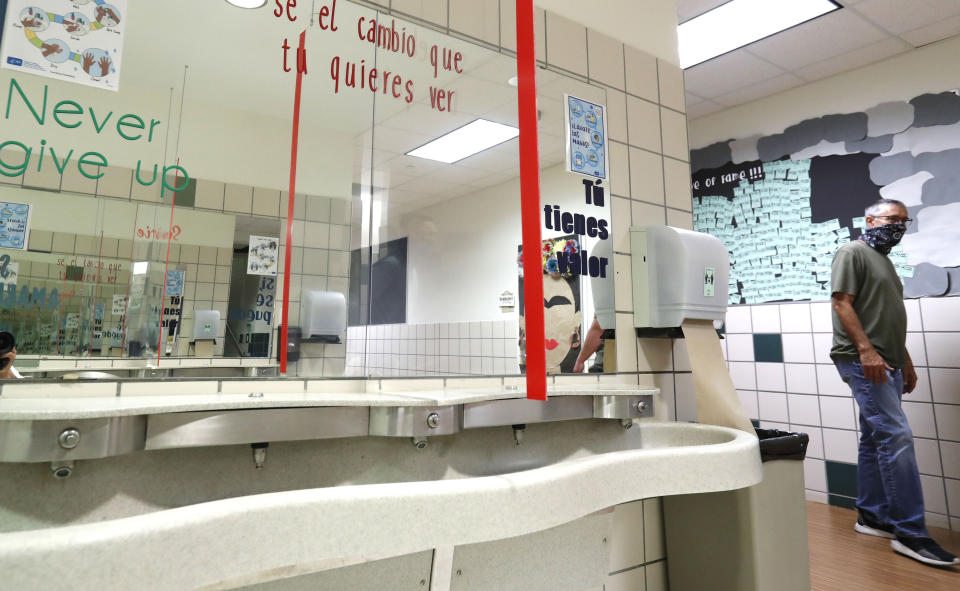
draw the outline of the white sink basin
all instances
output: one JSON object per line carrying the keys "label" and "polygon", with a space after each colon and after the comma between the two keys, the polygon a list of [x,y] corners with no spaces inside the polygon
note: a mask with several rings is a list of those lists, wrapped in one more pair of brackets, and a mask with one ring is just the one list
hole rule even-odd
{"label": "white sink basin", "polygon": [[[743,432],[714,426],[647,422],[633,428],[631,437],[608,437],[585,442],[577,452],[543,461],[519,460],[510,467],[485,470],[474,448],[439,442],[431,462],[446,461],[440,479],[343,485],[234,497],[91,523],[0,534],[0,572],[4,573],[4,586],[15,589],[62,589],[65,579],[51,572],[67,573],[71,589],[131,588],[184,589],[215,585],[240,577],[269,580],[269,573],[292,568],[323,570],[360,557],[387,558],[435,548],[497,540],[545,530],[612,506],[642,498],[738,489],[758,483],[762,477],[757,439]],[[462,433],[449,439],[466,441]]]}

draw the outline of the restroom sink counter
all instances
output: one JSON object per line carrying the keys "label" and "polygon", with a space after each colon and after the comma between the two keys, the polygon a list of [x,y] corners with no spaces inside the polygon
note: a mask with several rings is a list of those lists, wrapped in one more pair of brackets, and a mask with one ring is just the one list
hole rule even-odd
{"label": "restroom sink counter", "polygon": [[[186,380],[95,382],[44,382],[5,384],[0,391],[0,421],[86,419],[199,411],[312,407],[419,407],[452,406],[491,401],[525,399],[524,387],[497,387],[390,391],[404,385],[404,380],[355,380],[321,381],[279,379],[275,380]],[[547,392],[550,397],[582,396],[630,396],[659,394],[659,389],[638,386],[595,384],[552,385]]]}

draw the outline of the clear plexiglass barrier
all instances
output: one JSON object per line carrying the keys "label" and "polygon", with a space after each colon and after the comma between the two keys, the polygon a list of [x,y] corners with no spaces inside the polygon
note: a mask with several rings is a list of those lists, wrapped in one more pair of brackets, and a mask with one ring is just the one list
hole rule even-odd
{"label": "clear plexiglass barrier", "polygon": [[[524,329],[516,59],[512,52],[445,34],[433,27],[343,0],[244,10],[223,2],[168,0],[162,10],[137,3],[48,3],[42,10],[24,1],[8,1],[3,33],[0,153],[0,328],[16,338],[15,367],[26,377],[55,377],[89,370],[116,377],[278,375],[284,353],[288,377],[511,375],[523,373],[528,347]],[[613,347],[613,259],[604,89],[564,73],[537,68],[546,367],[549,373],[616,371],[603,349]]]}

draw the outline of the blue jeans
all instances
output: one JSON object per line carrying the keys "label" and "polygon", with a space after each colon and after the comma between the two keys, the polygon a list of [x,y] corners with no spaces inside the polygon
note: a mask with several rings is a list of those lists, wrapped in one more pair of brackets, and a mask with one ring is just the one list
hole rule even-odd
{"label": "blue jeans", "polygon": [[858,508],[877,523],[892,525],[895,535],[910,537],[930,537],[925,527],[924,503],[911,430],[901,406],[901,398],[903,391],[903,376],[901,370],[886,371],[887,379],[884,384],[876,384],[865,378],[862,366],[857,360],[834,360],[840,376],[850,387],[859,407],[860,437],[858,461]]}

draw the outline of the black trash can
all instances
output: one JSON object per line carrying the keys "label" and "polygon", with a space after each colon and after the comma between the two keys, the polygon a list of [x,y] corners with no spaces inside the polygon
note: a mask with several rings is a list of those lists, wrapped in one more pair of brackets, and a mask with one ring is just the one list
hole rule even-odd
{"label": "black trash can", "polygon": [[756,429],[763,468],[763,481],[746,489],[714,493],[665,497],[663,501],[667,547],[670,591],[692,591],[706,589],[713,591],[808,591],[810,587],[808,546],[803,465],[809,438],[807,434],[768,429]]}

